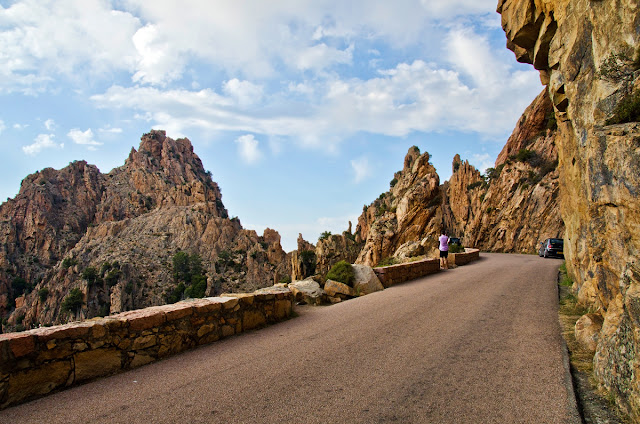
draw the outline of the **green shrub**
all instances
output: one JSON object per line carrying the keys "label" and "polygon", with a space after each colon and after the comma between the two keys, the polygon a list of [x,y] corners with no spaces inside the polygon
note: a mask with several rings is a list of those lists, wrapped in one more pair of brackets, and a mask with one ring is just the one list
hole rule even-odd
{"label": "green shrub", "polygon": [[41,302],[44,302],[47,298],[49,294],[49,289],[45,287],[38,290],[38,295]]}
{"label": "green shrub", "polygon": [[524,148],[519,150],[517,154],[515,155],[514,159],[520,162],[529,162],[536,157],[536,152]]}
{"label": "green shrub", "polygon": [[397,178],[393,178],[390,182],[390,187],[394,187],[397,184],[398,180]]}
{"label": "green shrub", "polygon": [[387,257],[389,258],[385,258],[378,263],[377,266],[377,267],[381,267],[394,265],[398,263],[397,259],[393,257]]}
{"label": "green shrub", "polygon": [[20,277],[15,277],[12,282],[12,286],[13,296],[15,298],[27,293],[31,290],[29,288],[30,286],[24,278]]}
{"label": "green shrub", "polygon": [[191,285],[185,289],[185,296],[189,298],[202,298],[205,296],[207,285],[207,279],[202,275],[194,275],[191,281]]}
{"label": "green shrub", "polygon": [[328,239],[332,234],[330,231],[325,231],[319,236],[318,241],[320,241]]}
{"label": "green shrub", "polygon": [[300,253],[301,264],[302,264],[303,277],[306,278],[314,274],[316,269],[316,256],[314,251],[309,250],[305,250]]}
{"label": "green shrub", "polygon": [[185,290],[185,286],[184,283],[180,282],[177,286],[168,292],[165,292],[165,298],[167,303],[172,304],[177,302],[181,300]]}
{"label": "green shrub", "polygon": [[62,262],[62,267],[65,269],[67,269],[71,267],[76,265],[78,263],[76,259],[74,258],[65,258]]}
{"label": "green shrub", "polygon": [[343,260],[336,263],[327,274],[327,279],[329,279],[340,282],[352,287],[355,281],[355,274],[352,265]]}
{"label": "green shrub", "polygon": [[107,274],[104,279],[104,280],[110,288],[111,287],[115,286],[117,284],[120,277],[122,273],[119,269],[111,269]]}
{"label": "green shrub", "polygon": [[468,184],[467,188],[468,190],[472,190],[483,185],[483,181],[476,181],[476,182],[469,184]]}
{"label": "green shrub", "polygon": [[549,130],[553,131],[557,130],[557,122],[555,114],[556,113],[552,110],[547,116],[546,123],[546,128]]}
{"label": "green shrub", "polygon": [[616,105],[612,117],[606,120],[606,125],[610,125],[623,123],[640,121],[640,91],[626,96]]}
{"label": "green shrub", "polygon": [[83,303],[83,295],[79,288],[73,288],[69,293],[62,302],[61,307],[62,312],[71,312],[76,313],[82,307]]}
{"label": "green shrub", "polygon": [[99,277],[98,271],[95,267],[91,267],[91,266],[86,268],[82,271],[81,276],[87,283],[88,287],[90,287],[95,283],[96,283]]}
{"label": "green shrub", "polygon": [[129,281],[125,286],[125,291],[127,294],[131,294],[133,291],[134,286],[133,282]]}
{"label": "green shrub", "polygon": [[291,282],[292,281],[290,276],[286,276],[282,278],[279,281],[280,284],[290,284]]}

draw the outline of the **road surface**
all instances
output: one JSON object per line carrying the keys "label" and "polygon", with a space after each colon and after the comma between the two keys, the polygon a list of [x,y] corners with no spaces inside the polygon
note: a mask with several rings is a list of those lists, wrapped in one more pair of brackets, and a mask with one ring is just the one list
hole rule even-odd
{"label": "road surface", "polygon": [[561,261],[528,255],[482,254],[480,261],[406,283],[363,297],[328,307],[296,307],[300,317],[260,330],[234,337],[134,370],[87,384],[0,412],[1,423],[299,423],[580,423],[563,359],[563,345],[557,315],[556,273]]}

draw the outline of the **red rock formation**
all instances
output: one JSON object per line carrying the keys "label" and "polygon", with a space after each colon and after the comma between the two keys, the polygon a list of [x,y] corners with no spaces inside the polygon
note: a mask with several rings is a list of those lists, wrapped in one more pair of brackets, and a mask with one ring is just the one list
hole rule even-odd
{"label": "red rock formation", "polygon": [[[164,131],[152,131],[143,136],[138,150],[133,149],[124,165],[105,175],[84,162],[75,162],[60,171],[47,169],[26,178],[17,197],[0,206],[0,303],[0,311],[4,316],[11,308],[21,279],[35,289],[25,296],[24,305],[16,309],[9,318],[10,326],[20,322],[25,326],[60,322],[71,317],[61,311],[61,303],[73,287],[82,290],[84,305],[79,314],[87,317],[162,304],[176,287],[172,274],[172,256],[180,250],[200,256],[208,278],[207,294],[225,291],[248,291],[272,285],[276,274],[287,275],[290,271],[277,232],[267,229],[262,237],[250,230],[243,230],[238,218],[229,219],[218,186],[204,169],[189,140],[168,138]],[[83,272],[91,267],[97,271],[97,277],[87,277]]]}

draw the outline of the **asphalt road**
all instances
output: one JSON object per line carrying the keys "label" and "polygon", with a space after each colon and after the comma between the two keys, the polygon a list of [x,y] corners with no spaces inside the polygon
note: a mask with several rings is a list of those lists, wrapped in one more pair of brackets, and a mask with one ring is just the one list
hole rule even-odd
{"label": "asphalt road", "polygon": [[299,317],[274,326],[227,339],[135,370],[80,386],[0,412],[0,423],[354,423],[580,423],[563,359],[563,343],[557,316],[556,272],[561,261],[524,255],[484,254],[479,262],[399,285],[378,293],[327,307],[296,307]]}

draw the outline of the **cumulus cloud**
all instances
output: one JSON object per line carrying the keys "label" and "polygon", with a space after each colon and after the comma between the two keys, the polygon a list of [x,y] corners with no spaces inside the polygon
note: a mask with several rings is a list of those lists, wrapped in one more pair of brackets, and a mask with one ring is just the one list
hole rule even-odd
{"label": "cumulus cloud", "polygon": [[35,138],[34,143],[22,147],[23,152],[28,155],[32,156],[37,154],[44,149],[54,148],[59,149],[64,148],[64,144],[58,144],[53,141],[56,135],[52,134],[40,134]]}
{"label": "cumulus cloud", "polygon": [[432,38],[433,33],[440,31],[438,20],[458,15],[495,15],[495,0],[398,0],[393,2],[362,0],[347,2],[331,0],[317,0],[253,2],[193,0],[188,7],[172,0],[124,0],[117,2],[118,9],[113,9],[112,2],[97,0],[17,0],[9,7],[0,10],[3,26],[0,32],[0,77],[0,90],[34,92],[52,82],[60,75],[71,77],[80,70],[107,76],[113,72],[128,71],[134,83],[164,86],[183,77],[190,61],[194,60],[230,74],[246,77],[265,77],[280,73],[283,64],[293,71],[322,71],[334,65],[351,63],[354,52],[354,40],[382,40],[392,48],[400,48]]}
{"label": "cumulus cloud", "polygon": [[481,173],[485,173],[486,169],[494,166],[494,161],[491,156],[487,153],[476,153],[471,155],[470,163],[474,165]]}
{"label": "cumulus cloud", "polygon": [[122,128],[114,127],[108,125],[104,127],[98,129],[99,132],[104,133],[119,134],[123,132]]}
{"label": "cumulus cloud", "polygon": [[355,183],[359,183],[363,181],[372,175],[372,169],[369,163],[368,158],[364,157],[361,157],[350,161],[352,169],[354,172],[354,179]]}
{"label": "cumulus cloud", "polygon": [[103,143],[95,141],[94,138],[93,132],[90,128],[85,131],[81,131],[80,129],[71,129],[67,135],[75,144],[89,146],[89,149],[94,150],[97,146],[101,146]]}
{"label": "cumulus cloud", "polygon": [[112,10],[110,2],[95,0],[20,0],[5,8],[0,7],[0,20],[2,24],[0,31],[0,92],[11,92],[18,91],[27,94],[36,94],[61,75],[71,78],[76,77],[78,69],[95,74],[103,74],[116,70],[134,70],[136,54],[131,38],[140,25],[139,19],[126,12]]}
{"label": "cumulus cloud", "polygon": [[55,125],[55,121],[52,119],[47,119],[44,123],[45,128],[49,131],[51,131],[54,129]]}
{"label": "cumulus cloud", "polygon": [[259,149],[259,142],[255,139],[253,135],[249,134],[238,137],[235,141],[238,145],[238,150],[241,157],[247,164],[253,164],[257,162],[261,159],[262,155],[261,151]]}
{"label": "cumulus cloud", "polygon": [[252,105],[260,102],[263,95],[263,90],[261,86],[252,83],[248,81],[241,81],[235,78],[223,83],[223,92],[228,96],[236,101],[239,106],[244,107]]}

